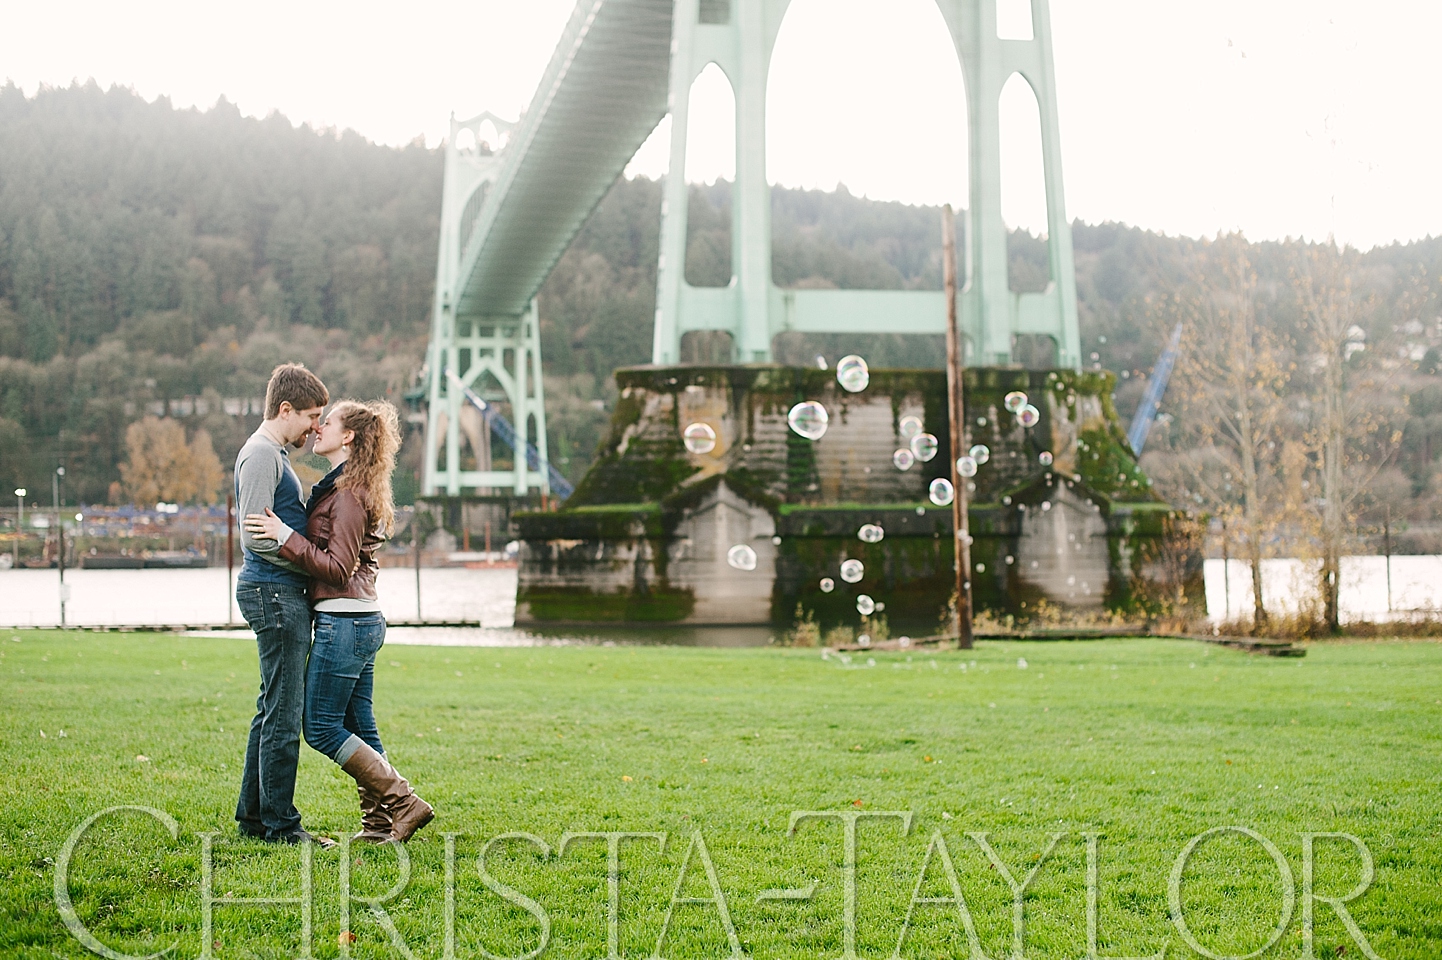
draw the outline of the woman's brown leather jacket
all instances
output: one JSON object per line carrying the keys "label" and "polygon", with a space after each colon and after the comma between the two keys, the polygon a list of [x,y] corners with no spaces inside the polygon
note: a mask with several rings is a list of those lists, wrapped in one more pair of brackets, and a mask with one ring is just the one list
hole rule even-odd
{"label": "woman's brown leather jacket", "polygon": [[281,545],[280,556],[300,566],[311,576],[310,597],[313,602],[330,599],[345,598],[375,601],[377,597],[375,586],[378,565],[375,559],[376,548],[384,541],[369,524],[364,506],[352,491],[339,489],[334,484],[334,476],[326,476],[330,484],[318,483],[309,502],[307,527],[304,537],[297,530]]}

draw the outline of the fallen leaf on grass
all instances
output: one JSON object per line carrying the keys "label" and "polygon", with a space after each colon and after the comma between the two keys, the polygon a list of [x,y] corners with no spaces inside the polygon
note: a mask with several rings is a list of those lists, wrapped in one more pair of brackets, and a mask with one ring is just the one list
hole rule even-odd
{"label": "fallen leaf on grass", "polygon": [[137,762],[150,762],[150,758],[142,754],[138,754],[135,758]]}
{"label": "fallen leaf on grass", "polygon": [[337,939],[339,945],[347,945],[355,943],[357,939],[356,935],[349,930],[339,932]]}
{"label": "fallen leaf on grass", "polygon": [[620,779],[624,782],[631,782],[633,778],[627,775],[623,775]]}

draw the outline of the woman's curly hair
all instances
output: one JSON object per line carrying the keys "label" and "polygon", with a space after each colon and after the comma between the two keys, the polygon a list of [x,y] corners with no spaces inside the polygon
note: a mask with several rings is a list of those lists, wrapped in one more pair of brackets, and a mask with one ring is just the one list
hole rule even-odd
{"label": "woman's curly hair", "polygon": [[396,408],[389,401],[378,400],[367,403],[345,399],[337,404],[328,415],[338,417],[344,429],[352,432],[351,451],[344,470],[337,482],[337,488],[351,491],[366,509],[369,525],[383,538],[391,537],[394,526],[392,475],[401,442],[400,422]]}

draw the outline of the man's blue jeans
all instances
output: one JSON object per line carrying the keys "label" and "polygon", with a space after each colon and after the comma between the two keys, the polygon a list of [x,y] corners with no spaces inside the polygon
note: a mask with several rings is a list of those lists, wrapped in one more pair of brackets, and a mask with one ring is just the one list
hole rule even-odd
{"label": "man's blue jeans", "polygon": [[311,643],[311,613],[305,587],[281,583],[238,582],[236,603],[257,637],[261,682],[256,714],[250,727],[239,799],[235,817],[245,834],[277,841],[295,835],[301,828],[301,817],[294,804],[307,658]]}
{"label": "man's blue jeans", "polygon": [[340,616],[317,611],[315,615],[314,641],[308,667],[304,717],[304,735],[308,745],[343,766],[363,742],[379,753],[384,753],[373,714],[372,697],[375,656],[384,642],[386,623],[381,613],[358,616]]}

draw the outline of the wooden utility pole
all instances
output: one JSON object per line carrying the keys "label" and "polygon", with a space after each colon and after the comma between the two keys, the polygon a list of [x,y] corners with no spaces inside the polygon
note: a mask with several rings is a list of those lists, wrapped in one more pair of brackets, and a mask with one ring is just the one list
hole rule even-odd
{"label": "wooden utility pole", "polygon": [[957,603],[957,631],[959,648],[968,649],[973,646],[972,625],[973,604],[970,580],[971,566],[967,487],[968,478],[960,475],[956,461],[967,452],[963,446],[966,434],[963,390],[964,362],[958,329],[955,224],[953,208],[948,204],[943,207],[943,267],[947,312],[947,372],[949,400],[950,442],[950,474],[953,491],[954,566]]}

